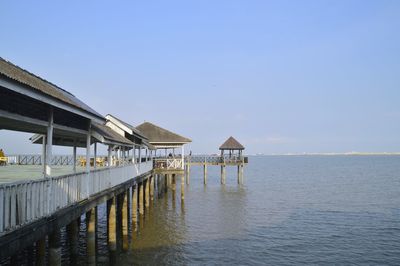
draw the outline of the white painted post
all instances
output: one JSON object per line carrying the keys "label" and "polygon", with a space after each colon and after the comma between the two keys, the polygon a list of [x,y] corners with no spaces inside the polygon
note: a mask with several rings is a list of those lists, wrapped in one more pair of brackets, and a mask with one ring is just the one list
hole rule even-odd
{"label": "white painted post", "polygon": [[46,172],[46,177],[50,177],[51,175],[51,170],[52,154],[52,150],[53,130],[53,126],[54,118],[53,109],[51,106],[49,110],[49,114],[48,123],[47,132],[46,159],[46,169],[45,174]]}
{"label": "white painted post", "polygon": [[141,151],[142,147],[140,145],[139,150],[139,166],[138,167],[140,171],[141,160],[142,162],[141,155]]}
{"label": "white painted post", "polygon": [[76,166],[77,154],[77,150],[76,139],[74,140],[73,153],[73,172],[76,173]]}
{"label": "white painted post", "polygon": [[108,147],[108,167],[111,167],[112,165],[112,147],[110,144]]}
{"label": "white painted post", "polygon": [[86,172],[89,173],[90,171],[90,154],[91,138],[91,126],[89,123],[88,134],[87,132],[86,147]]}
{"label": "white painted post", "polygon": [[184,159],[184,147],[182,144],[182,151],[181,149],[182,155],[181,154],[182,158],[182,166],[181,166],[183,170],[184,168],[184,164],[185,166]]}
{"label": "white painted post", "polygon": [[46,135],[43,135],[42,138],[42,161],[43,173],[43,177],[46,177]]}
{"label": "white painted post", "polygon": [[133,152],[132,150],[133,156],[133,162],[135,166],[136,164],[136,148],[134,144],[133,147]]}
{"label": "white painted post", "polygon": [[84,196],[89,197],[90,193],[89,187],[90,187],[90,165],[90,153],[91,135],[91,122],[89,121],[88,131],[87,135],[86,144],[86,191],[85,189],[86,195]]}
{"label": "white painted post", "polygon": [[96,158],[97,160],[97,142],[95,142],[94,145],[94,169],[98,168],[97,167]]}

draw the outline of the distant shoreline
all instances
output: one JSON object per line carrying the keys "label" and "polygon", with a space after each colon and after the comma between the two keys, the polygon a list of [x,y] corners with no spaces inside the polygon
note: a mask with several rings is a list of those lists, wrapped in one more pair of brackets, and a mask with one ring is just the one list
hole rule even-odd
{"label": "distant shoreline", "polygon": [[348,153],[297,153],[277,154],[252,154],[248,156],[400,156],[400,152],[370,152],[372,153],[364,152],[350,152]]}

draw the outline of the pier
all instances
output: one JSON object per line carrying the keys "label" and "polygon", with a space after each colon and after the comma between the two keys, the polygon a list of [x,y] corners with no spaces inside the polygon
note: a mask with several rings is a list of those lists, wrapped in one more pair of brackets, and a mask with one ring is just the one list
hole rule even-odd
{"label": "pier", "polygon": [[189,181],[190,175],[190,170],[191,166],[199,166],[203,167],[203,180],[204,184],[207,184],[207,170],[208,166],[220,166],[221,170],[221,177],[220,181],[222,185],[226,183],[226,166],[237,166],[237,180],[238,184],[242,184],[244,176],[244,167],[248,162],[248,157],[243,156],[243,150],[246,148],[241,144],[234,138],[231,135],[220,147],[221,156],[215,155],[207,155],[203,156],[199,155],[195,156],[186,156],[186,176]]}
{"label": "pier", "polygon": [[[147,137],[134,127],[111,115],[102,116],[68,92],[45,80],[0,58],[0,129],[32,133],[31,141],[33,145],[42,145],[42,154],[33,156],[17,156],[5,159],[5,164],[30,165],[41,168],[41,177],[0,184],[0,260],[8,258],[11,264],[17,264],[19,252],[25,249],[34,250],[36,265],[61,265],[61,250],[60,235],[61,229],[66,228],[68,239],[76,240],[81,216],[86,215],[88,265],[96,265],[95,245],[97,221],[97,206],[103,203],[107,203],[108,243],[111,255],[116,250],[121,228],[123,247],[126,248],[127,224],[135,224],[140,216],[144,215],[151,202],[157,184],[154,180],[153,169],[154,157]],[[72,155],[61,157],[52,156],[54,145],[70,147]],[[55,165],[72,165],[70,173],[56,176],[52,170]],[[108,153],[106,157],[97,155],[98,145],[106,145]],[[77,148],[85,150],[85,155],[78,158]],[[159,176],[158,183],[164,182]],[[71,259],[74,256],[72,247]]]}
{"label": "pier", "polygon": [[[65,90],[11,63],[0,58],[0,129],[31,133],[30,141],[32,145],[41,145],[41,155],[1,155],[3,167],[9,168],[15,177],[9,177],[0,182],[0,262],[6,259],[12,264],[18,264],[19,255],[24,249],[35,255],[34,261],[36,265],[61,265],[61,232],[65,229],[70,246],[69,251],[72,265],[77,251],[77,241],[82,216],[86,224],[86,252],[88,265],[97,265],[96,253],[97,209],[100,204],[107,204],[107,241],[110,257],[110,264],[115,264],[117,249],[128,250],[130,243],[129,228],[135,233],[138,229],[138,223],[142,226],[145,221],[144,217],[156,198],[171,190],[175,201],[176,183],[180,181],[180,197],[183,205],[185,197],[185,186],[190,184],[190,167],[197,165],[204,166],[204,184],[207,184],[207,166],[221,166],[221,183],[225,185],[225,166],[238,166],[238,183],[243,183],[243,169],[248,160],[242,153],[245,148],[231,136],[220,148],[221,156],[197,156],[185,155],[185,145],[191,142],[190,139],[149,122],[145,122],[135,127],[111,114],[104,117]],[[39,176],[19,176],[18,167],[33,167]],[[53,146],[70,147],[71,154],[62,156],[53,154]],[[98,149],[101,144],[107,148],[107,155],[98,155]],[[83,150],[85,155],[78,154],[78,149]]]}

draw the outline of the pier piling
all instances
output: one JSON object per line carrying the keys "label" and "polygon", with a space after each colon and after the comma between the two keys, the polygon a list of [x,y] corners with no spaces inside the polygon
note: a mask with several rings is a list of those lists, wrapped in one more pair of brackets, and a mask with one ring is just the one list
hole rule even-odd
{"label": "pier piling", "polygon": [[36,265],[41,266],[47,265],[46,264],[46,237],[43,237],[43,238],[37,241],[36,244]]}
{"label": "pier piling", "polygon": [[86,245],[87,253],[87,261],[88,265],[96,265],[96,238],[97,216],[97,207],[94,207],[86,213],[86,241],[87,247]]}
{"label": "pier piling", "polygon": [[60,229],[55,229],[49,236],[49,265],[54,265],[56,266],[61,265],[61,234]]}

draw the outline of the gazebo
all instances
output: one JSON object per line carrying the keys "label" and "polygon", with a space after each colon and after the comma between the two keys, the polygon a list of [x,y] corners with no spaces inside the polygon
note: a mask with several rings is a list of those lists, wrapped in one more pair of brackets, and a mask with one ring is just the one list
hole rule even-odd
{"label": "gazebo", "polygon": [[224,158],[224,155],[225,151],[229,151],[229,159],[234,159],[235,157],[239,157],[236,159],[240,159],[242,155],[242,153],[245,148],[242,144],[239,143],[236,139],[231,136],[219,147],[219,149],[221,152],[221,157]]}
{"label": "gazebo", "polygon": [[[156,169],[158,165],[169,170],[184,169],[184,145],[190,143],[191,140],[168,130],[160,127],[156,125],[149,122],[144,122],[136,127],[137,130],[147,137],[148,141],[155,149],[160,150],[165,150],[165,158],[158,158],[156,161]],[[175,149],[181,148],[181,155],[175,155]],[[170,155],[167,151],[171,151]],[[158,161],[161,164],[157,164]]]}

